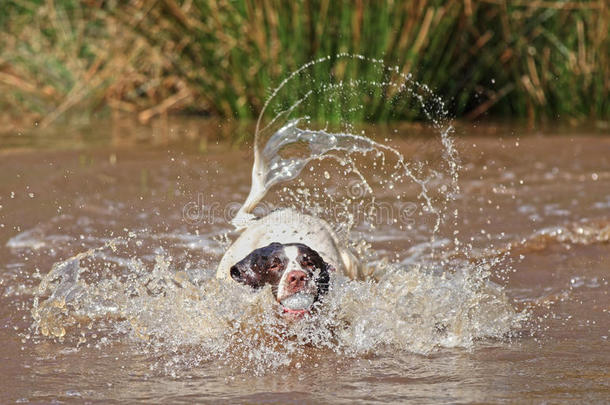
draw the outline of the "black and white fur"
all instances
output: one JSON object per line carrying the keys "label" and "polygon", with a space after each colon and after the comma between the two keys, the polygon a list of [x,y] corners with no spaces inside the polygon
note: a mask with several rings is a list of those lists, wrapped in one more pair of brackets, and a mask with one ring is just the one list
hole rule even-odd
{"label": "black and white fur", "polygon": [[331,266],[322,259],[318,253],[305,245],[296,243],[284,244],[276,242],[255,250],[230,268],[231,279],[255,288],[270,285],[276,301],[281,304],[285,312],[302,313],[309,311],[312,305],[319,300],[321,296],[327,292],[330,276]]}
{"label": "black and white fur", "polygon": [[[301,259],[306,256],[313,259],[317,266],[314,270],[321,273],[308,276],[304,291],[316,291],[316,299],[328,289],[328,273],[335,271],[353,279],[362,278],[361,270],[354,255],[340,243],[337,236],[328,223],[321,219],[289,209],[282,209],[273,212],[266,216],[252,221],[224,254],[217,269],[217,278],[231,280],[257,287],[270,283],[279,303],[285,299],[289,284],[287,278],[291,271],[299,270],[309,274]],[[264,270],[263,265],[269,260],[284,263],[285,268],[280,278],[273,276]]]}

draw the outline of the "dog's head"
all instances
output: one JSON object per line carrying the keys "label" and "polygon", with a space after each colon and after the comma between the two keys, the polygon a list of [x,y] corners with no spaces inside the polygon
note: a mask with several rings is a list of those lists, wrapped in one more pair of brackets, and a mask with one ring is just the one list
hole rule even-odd
{"label": "dog's head", "polygon": [[269,245],[255,250],[230,268],[230,276],[236,281],[255,288],[259,288],[269,284],[277,301],[283,308],[284,312],[296,314],[304,314],[310,311],[312,306],[320,297],[328,291],[330,265],[325,262],[318,253],[304,244],[294,243],[286,244],[273,243]]}

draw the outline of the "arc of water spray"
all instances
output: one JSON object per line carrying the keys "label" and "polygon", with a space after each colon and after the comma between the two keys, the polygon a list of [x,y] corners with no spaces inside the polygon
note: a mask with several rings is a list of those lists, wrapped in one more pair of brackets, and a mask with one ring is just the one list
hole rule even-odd
{"label": "arc of water spray", "polygon": [[[441,214],[433,205],[428,193],[427,182],[416,177],[401,154],[395,149],[361,136],[345,133],[331,133],[324,131],[311,131],[298,128],[299,119],[290,121],[271,136],[262,152],[260,148],[260,134],[276,122],[281,116],[289,114],[313,93],[312,89],[288,108],[278,113],[265,127],[261,129],[262,119],[270,103],[287,83],[302,72],[314,65],[331,60],[331,56],[326,56],[306,63],[283,80],[273,91],[265,102],[256,122],[254,142],[254,161],[252,171],[252,182],[249,194],[238,212],[231,222],[238,230],[247,227],[254,217],[251,212],[262,199],[273,185],[279,182],[293,179],[299,174],[303,167],[313,160],[328,158],[334,159],[341,163],[350,163],[338,155],[329,153],[332,150],[341,150],[349,153],[356,150],[337,144],[336,139],[352,141],[365,147],[357,150],[361,152],[386,151],[395,155],[398,161],[397,166],[403,169],[406,175],[419,185],[421,189],[419,197],[423,199],[429,211],[437,216],[434,233],[438,230],[442,219]],[[293,161],[285,162],[275,161],[272,168],[268,167],[268,162],[263,158],[267,156],[275,156],[283,146],[299,140],[306,140],[310,150],[314,152],[311,145],[318,135],[335,141],[335,143],[299,162]],[[445,148],[444,159],[448,161],[454,191],[458,191],[457,178],[456,152],[449,136],[452,129],[450,125],[444,128],[440,122],[424,107],[424,113],[434,126],[440,130],[442,143]],[[376,83],[380,85],[389,85],[395,87],[400,91],[406,90],[419,100],[421,105],[425,106],[425,98],[405,85],[410,82],[410,75],[405,75],[396,67],[390,70],[402,77],[403,82],[398,84],[391,81]],[[383,61],[355,54],[340,53],[335,58],[347,58],[361,60],[383,65]],[[373,191],[360,172],[351,164],[352,171],[359,176],[368,192]],[[416,87],[428,94],[434,95],[428,86],[414,83]],[[440,106],[442,117],[446,115],[443,101],[436,99]],[[278,173],[275,178],[267,179],[266,174],[274,170]],[[290,163],[295,164],[292,173],[288,167]]]}
{"label": "arc of water spray", "polygon": [[[265,113],[270,103],[284,86],[293,78],[303,71],[316,64],[329,60],[331,56],[327,56],[309,62],[305,64],[285,78],[274,90],[265,102],[258,117],[255,129],[254,146],[254,159],[252,171],[252,181],[250,191],[248,196],[238,212],[231,222],[238,229],[244,228],[253,218],[252,211],[265,195],[267,190],[264,183],[265,163],[261,157],[261,152],[259,147],[260,127],[264,113]],[[289,109],[284,111],[276,116],[272,120],[265,128],[269,127],[280,116],[286,112],[292,111],[300,104],[302,100],[308,97],[311,93],[310,90],[305,96]]]}

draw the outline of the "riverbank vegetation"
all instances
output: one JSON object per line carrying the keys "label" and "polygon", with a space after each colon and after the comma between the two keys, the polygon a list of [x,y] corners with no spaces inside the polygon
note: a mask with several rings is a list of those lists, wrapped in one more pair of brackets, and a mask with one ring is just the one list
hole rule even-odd
{"label": "riverbank vegetation", "polygon": [[[533,0],[377,1],[182,0],[7,0],[0,5],[0,105],[4,129],[24,120],[45,126],[72,113],[88,115],[124,112],[136,115],[142,123],[171,111],[243,119],[256,118],[269,92],[291,72],[310,60],[345,52],[380,59],[426,85],[445,100],[451,116],[472,119],[487,117],[527,119],[531,122],[560,119],[580,123],[587,121],[607,121],[610,116],[610,6],[606,0],[574,1]],[[363,98],[362,103],[379,104],[364,119],[371,121],[390,119],[419,120],[421,112],[406,109],[401,103],[378,103],[379,93]],[[344,70],[340,61],[331,60],[329,64],[334,80],[380,80],[379,71],[364,63]],[[306,86],[317,80],[328,80],[329,68],[312,70],[311,76],[299,85]],[[318,107],[329,103],[323,94],[315,95]]]}

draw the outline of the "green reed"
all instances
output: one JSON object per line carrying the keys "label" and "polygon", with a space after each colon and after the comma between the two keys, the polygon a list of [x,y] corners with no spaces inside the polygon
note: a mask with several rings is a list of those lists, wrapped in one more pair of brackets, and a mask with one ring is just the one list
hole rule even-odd
{"label": "green reed", "polygon": [[[171,0],[110,1],[92,0],[9,0],[0,6],[0,20],[4,34],[0,40],[0,108],[16,117],[25,115],[46,124],[70,111],[90,113],[107,109],[137,113],[142,122],[169,111],[182,111],[248,119],[256,117],[270,91],[291,72],[310,60],[345,52],[379,59],[429,86],[448,103],[450,115],[474,119],[487,115],[538,120],[568,119],[580,122],[590,119],[607,120],[610,115],[610,63],[609,6],[606,0],[574,1],[533,0],[387,1]],[[384,87],[367,86],[361,94],[351,98],[314,91],[303,112],[322,120],[339,120],[348,116],[356,121],[413,120],[422,119],[422,112],[411,99]],[[358,80],[371,83],[398,78],[371,63],[347,63],[340,58],[316,67],[280,95],[273,108],[289,105],[312,87],[312,83]]]}

